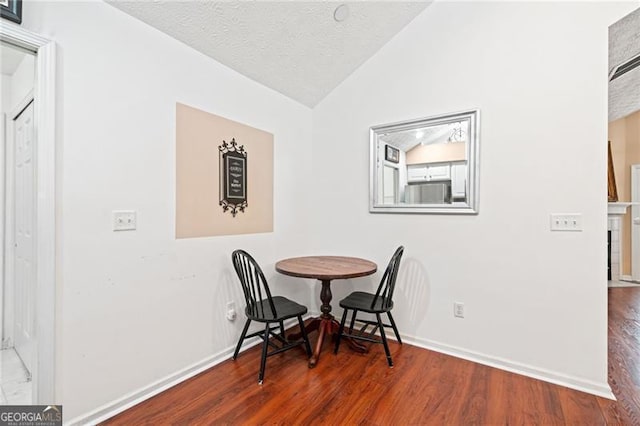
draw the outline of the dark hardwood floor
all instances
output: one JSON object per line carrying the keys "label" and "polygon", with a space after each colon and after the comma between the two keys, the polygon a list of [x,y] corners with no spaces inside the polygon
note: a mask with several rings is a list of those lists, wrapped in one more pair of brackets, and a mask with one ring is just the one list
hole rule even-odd
{"label": "dark hardwood floor", "polygon": [[344,345],[336,356],[326,346],[316,369],[308,369],[303,350],[292,350],[268,359],[264,385],[258,386],[259,346],[240,354],[237,361],[227,361],[105,422],[112,425],[165,424],[205,425],[212,424],[327,424],[413,425],[417,424],[458,425],[640,425],[640,288],[609,288],[609,380],[618,401],[612,401],[526,377],[408,345],[390,344],[395,367],[388,369],[381,344],[373,346],[369,354],[357,354]]}
{"label": "dark hardwood floor", "polygon": [[609,296],[608,349],[609,383],[618,401],[614,402],[606,400],[599,401],[603,413],[611,424],[640,425],[640,288],[635,287],[631,288],[610,288],[608,292]]}

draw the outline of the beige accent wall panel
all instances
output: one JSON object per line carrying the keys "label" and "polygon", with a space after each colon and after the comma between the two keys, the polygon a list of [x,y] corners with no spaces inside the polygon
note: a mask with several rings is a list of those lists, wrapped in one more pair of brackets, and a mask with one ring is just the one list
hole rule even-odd
{"label": "beige accent wall panel", "polygon": [[[273,134],[182,104],[176,103],[176,238],[193,238],[240,234],[273,232]],[[220,180],[219,147],[225,140],[228,144],[234,137],[238,145],[243,145],[247,154],[247,207],[244,212],[238,212],[234,218],[229,211],[224,212],[220,204],[219,184]]]}

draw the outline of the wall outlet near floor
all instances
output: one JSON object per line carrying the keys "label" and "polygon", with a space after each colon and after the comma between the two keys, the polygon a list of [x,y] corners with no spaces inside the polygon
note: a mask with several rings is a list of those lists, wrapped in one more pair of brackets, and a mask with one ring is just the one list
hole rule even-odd
{"label": "wall outlet near floor", "polygon": [[454,302],[453,308],[454,312],[454,317],[460,318],[464,318],[464,303],[458,302]]}
{"label": "wall outlet near floor", "polygon": [[236,318],[235,302],[231,301],[227,302],[226,309],[226,316],[227,320],[232,321],[234,321]]}

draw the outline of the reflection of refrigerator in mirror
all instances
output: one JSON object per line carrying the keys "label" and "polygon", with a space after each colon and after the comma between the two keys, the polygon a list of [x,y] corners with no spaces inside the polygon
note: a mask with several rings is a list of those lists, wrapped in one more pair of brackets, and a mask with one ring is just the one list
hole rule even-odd
{"label": "reflection of refrigerator in mirror", "polygon": [[385,165],[383,169],[383,197],[382,204],[396,204],[398,200],[398,180],[399,178],[398,173],[398,169],[393,167],[387,166]]}
{"label": "reflection of refrigerator in mirror", "polygon": [[411,204],[451,204],[451,181],[442,181],[440,182],[428,182],[416,184],[408,184],[405,190],[406,203]]}

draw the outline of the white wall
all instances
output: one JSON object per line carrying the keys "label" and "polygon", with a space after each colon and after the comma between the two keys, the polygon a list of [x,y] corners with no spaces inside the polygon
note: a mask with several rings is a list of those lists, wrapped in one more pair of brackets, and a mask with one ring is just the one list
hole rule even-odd
{"label": "white wall", "polygon": [[0,107],[3,112],[7,112],[11,107],[11,76],[4,74],[0,74]]}
{"label": "white wall", "polygon": [[[314,109],[313,161],[318,205],[341,207],[323,209],[316,215],[314,240],[320,251],[365,256],[384,266],[398,244],[406,246],[397,292],[395,314],[401,332],[414,342],[595,392],[607,393],[606,183],[607,97],[607,27],[636,5],[608,3],[435,2]],[[368,127],[376,125],[469,109],[481,109],[480,204],[478,216],[369,214],[368,210]],[[582,212],[584,232],[574,233],[549,232],[551,212]],[[334,300],[355,288],[377,285],[375,279],[357,279],[335,287]],[[453,318],[453,301],[465,303],[465,319]],[[349,170],[348,184],[339,170]]]}
{"label": "white wall", "polygon": [[[65,405],[65,417],[68,421],[235,345],[245,318],[241,314],[233,325],[224,319],[224,306],[231,299],[242,309],[242,293],[231,268],[230,251],[245,247],[259,260],[275,292],[308,304],[314,297],[306,283],[276,275],[273,264],[277,259],[308,251],[308,231],[311,137],[311,110],[244,77],[104,3],[24,2],[24,27],[55,40],[58,45],[59,181],[58,273],[57,400]],[[275,134],[274,233],[175,241],[175,102],[181,102]],[[130,208],[138,212],[138,231],[114,233],[111,229],[111,211]]]}
{"label": "white wall", "polygon": [[35,74],[35,57],[30,54],[26,54],[12,75],[0,74],[2,80],[0,86],[0,110],[6,113],[10,112],[33,90]]}
{"label": "white wall", "polygon": [[12,76],[10,96],[11,102],[12,109],[26,98],[34,88],[35,68],[35,57],[28,53],[21,62]]}

